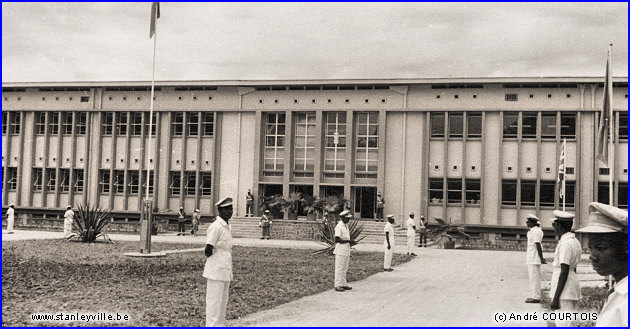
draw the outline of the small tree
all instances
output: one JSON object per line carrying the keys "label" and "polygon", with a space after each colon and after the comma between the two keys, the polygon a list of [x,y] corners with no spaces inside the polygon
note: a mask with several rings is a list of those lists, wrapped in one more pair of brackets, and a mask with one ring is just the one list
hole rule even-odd
{"label": "small tree", "polygon": [[447,222],[440,218],[435,218],[435,221],[439,224],[429,229],[430,234],[436,244],[445,249],[453,249],[455,245],[456,240],[461,239],[465,240],[469,240],[471,236],[464,232],[464,227],[460,224],[453,224],[449,221]]}
{"label": "small tree", "polygon": [[106,227],[111,221],[111,215],[109,210],[102,210],[100,207],[87,205],[79,205],[73,222],[73,226],[79,234],[74,234],[67,240],[76,239],[82,242],[94,242],[99,237],[103,237],[107,242],[112,240],[103,232]]}

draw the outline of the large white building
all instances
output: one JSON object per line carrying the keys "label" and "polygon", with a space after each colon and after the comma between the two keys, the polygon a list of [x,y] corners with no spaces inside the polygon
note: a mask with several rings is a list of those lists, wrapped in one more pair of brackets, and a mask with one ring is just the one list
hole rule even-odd
{"label": "large white building", "polygon": [[[386,199],[385,211],[402,221],[409,212],[448,219],[482,230],[506,229],[523,226],[523,218],[529,213],[537,214],[548,228],[552,210],[561,207],[556,180],[562,141],[566,138],[567,210],[577,213],[578,226],[592,201],[608,201],[609,174],[614,178],[614,204],[627,208],[627,78],[615,78],[613,106],[615,111],[614,172],[594,158],[599,115],[603,101],[603,77],[550,77],[546,78],[478,78],[378,80],[220,81],[165,81],[156,83],[153,126],[149,128],[150,82],[99,82],[3,83],[2,205],[11,203],[33,212],[89,202],[112,209],[117,216],[139,212],[145,192],[147,157],[153,170],[150,179],[156,183],[151,192],[158,209],[200,208],[202,213],[213,214],[215,201],[225,196],[235,196],[235,215],[245,215],[245,194],[249,188],[258,198],[297,191],[318,196],[336,193],[349,199],[356,217],[374,218],[376,191],[382,191]],[[147,154],[150,129],[152,155]]]}

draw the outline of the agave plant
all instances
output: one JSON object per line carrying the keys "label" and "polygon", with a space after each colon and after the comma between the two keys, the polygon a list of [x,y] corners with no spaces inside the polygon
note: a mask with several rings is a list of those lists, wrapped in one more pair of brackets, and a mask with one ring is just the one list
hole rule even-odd
{"label": "agave plant", "polygon": [[105,228],[111,221],[111,215],[109,210],[102,210],[100,207],[87,205],[79,205],[73,222],[73,226],[76,231],[78,231],[78,234],[74,234],[67,240],[76,239],[82,242],[94,242],[99,237],[103,237],[107,242],[112,240],[103,232]]}
{"label": "agave plant", "polygon": [[[320,243],[325,247],[312,253],[315,255],[321,254],[325,254],[332,255],[336,245],[335,238],[335,228],[338,223],[334,220],[325,220],[318,223],[317,227],[322,241]],[[354,240],[356,244],[365,238],[365,235],[362,236],[363,224],[356,219],[351,219],[347,224],[350,235],[351,240]]]}
{"label": "agave plant", "polygon": [[469,240],[471,236],[464,232],[464,227],[460,224],[452,224],[451,222],[447,222],[440,218],[435,218],[435,220],[438,224],[434,226],[430,229],[430,234],[437,245],[445,249],[450,249],[454,248],[455,242],[458,238],[459,239]]}

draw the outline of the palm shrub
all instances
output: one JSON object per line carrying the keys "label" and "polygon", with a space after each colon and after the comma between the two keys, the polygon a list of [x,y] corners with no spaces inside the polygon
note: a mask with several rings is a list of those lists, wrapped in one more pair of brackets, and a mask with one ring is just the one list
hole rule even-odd
{"label": "palm shrub", "polygon": [[[336,245],[335,238],[335,228],[339,220],[339,214],[344,210],[347,200],[336,196],[331,196],[323,199],[323,209],[326,215],[323,221],[317,223],[317,227],[321,240],[320,244],[321,244],[325,247],[315,252],[313,254],[325,254],[332,255]],[[351,219],[347,224],[350,234],[350,238],[355,241],[355,244],[365,238],[362,234],[364,227],[362,223],[356,219]]]}
{"label": "palm shrub", "polygon": [[469,240],[471,236],[465,233],[464,227],[460,224],[454,224],[450,222],[447,222],[440,218],[435,218],[437,225],[432,226],[429,230],[430,235],[437,245],[445,249],[454,249],[455,243],[458,239]]}
{"label": "palm shrub", "polygon": [[73,226],[78,233],[79,234],[74,234],[67,240],[76,239],[82,242],[94,242],[98,237],[102,237],[108,241],[112,240],[103,232],[106,227],[111,221],[111,215],[109,210],[104,210],[95,205],[91,206],[88,204],[86,205],[79,205],[73,222]]}

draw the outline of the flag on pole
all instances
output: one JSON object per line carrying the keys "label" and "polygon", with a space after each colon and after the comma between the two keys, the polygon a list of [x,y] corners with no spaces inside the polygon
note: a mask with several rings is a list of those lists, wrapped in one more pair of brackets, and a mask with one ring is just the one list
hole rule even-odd
{"label": "flag on pole", "polygon": [[159,2],[153,2],[151,7],[151,11],[150,32],[150,38],[152,38],[155,33],[156,29],[156,20],[160,17],[160,13]]}
{"label": "flag on pole", "polygon": [[600,116],[596,149],[596,156],[604,165],[608,165],[608,133],[609,127],[612,123],[612,82],[612,72],[611,53],[611,49],[609,49],[607,57],[606,72],[605,76],[603,104],[602,110]]}
{"label": "flag on pole", "polygon": [[560,155],[560,159],[558,169],[558,179],[559,193],[559,197],[564,200],[565,194],[565,183],[564,185],[565,177],[565,169],[566,147],[566,139],[564,139],[563,142]]}

